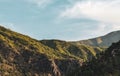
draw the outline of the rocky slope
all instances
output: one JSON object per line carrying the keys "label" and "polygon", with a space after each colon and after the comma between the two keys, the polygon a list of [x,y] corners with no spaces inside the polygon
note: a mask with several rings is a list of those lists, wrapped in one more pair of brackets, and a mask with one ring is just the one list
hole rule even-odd
{"label": "rocky slope", "polygon": [[120,40],[120,31],[116,31],[112,32],[104,36],[99,37],[91,39],[78,41],[77,42],[73,42],[73,43],[78,44],[83,44],[93,46],[105,47],[109,47],[112,43],[117,42]]}
{"label": "rocky slope", "polygon": [[105,52],[101,52],[103,53],[97,55],[97,59],[93,59],[92,61],[86,63],[81,67],[80,67],[74,71],[71,75],[71,76],[75,75],[73,76],[120,76],[120,41],[117,43],[112,44],[112,46],[110,46]]}
{"label": "rocky slope", "polygon": [[74,71],[77,67],[81,66],[83,62],[91,60],[92,58],[96,56],[96,53],[98,53],[102,51],[102,49],[98,47],[92,47],[84,45],[78,45],[72,44],[68,42],[56,40],[44,40],[40,41],[36,40],[24,35],[17,33],[5,28],[0,26],[0,75],[3,76],[65,76],[69,75],[70,72]]}

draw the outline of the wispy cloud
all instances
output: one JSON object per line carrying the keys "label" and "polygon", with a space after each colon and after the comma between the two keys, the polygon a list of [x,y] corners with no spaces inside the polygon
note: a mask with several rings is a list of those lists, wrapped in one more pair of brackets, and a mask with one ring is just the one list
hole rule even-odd
{"label": "wispy cloud", "polygon": [[[119,11],[120,5],[120,0],[75,0],[77,1],[73,0],[69,0],[67,1],[71,2],[69,6],[70,7],[66,6],[67,7],[63,10],[62,10],[59,16],[60,20],[79,20],[78,24],[79,22],[80,24],[80,20],[84,20],[83,23],[88,23],[83,25],[79,24],[79,26],[75,27],[76,30],[71,29],[73,30],[71,31],[77,31],[76,34],[77,37],[75,38],[79,38],[76,40],[90,38],[98,36],[101,36],[113,31],[120,30],[120,9]],[[97,22],[94,23],[90,22],[90,23],[83,19],[87,19],[92,20]],[[84,29],[78,30],[76,29],[78,28],[82,28]],[[85,26],[90,26],[87,28],[83,28]],[[77,39],[72,39],[75,40]]]}
{"label": "wispy cloud", "polygon": [[48,5],[54,1],[52,0],[26,0],[29,2],[35,4],[39,7],[43,8],[47,6]]}
{"label": "wispy cloud", "polygon": [[111,23],[120,24],[120,9],[119,11],[120,5],[120,0],[112,0],[114,1],[108,0],[105,1],[101,0],[87,0],[83,1],[79,1],[75,2],[76,3],[72,6],[64,10],[60,15],[60,17],[69,18],[82,18],[84,17],[100,21],[105,22]]}

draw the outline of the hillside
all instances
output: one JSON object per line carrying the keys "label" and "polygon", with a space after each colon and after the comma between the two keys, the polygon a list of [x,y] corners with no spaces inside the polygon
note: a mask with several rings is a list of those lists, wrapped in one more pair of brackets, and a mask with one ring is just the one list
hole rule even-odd
{"label": "hillside", "polygon": [[62,53],[68,55],[72,56],[76,58],[80,58],[84,60],[84,61],[88,60],[92,60],[90,59],[94,56],[96,56],[96,54],[102,52],[103,50],[103,48],[95,47],[93,47],[81,44],[82,45],[71,44],[73,43],[59,40],[41,40],[40,42],[45,45],[49,47]]}
{"label": "hillside", "polygon": [[45,40],[39,41],[31,38],[25,35],[23,35],[5,28],[0,26],[0,75],[3,76],[65,76],[67,75],[74,70],[79,66],[81,66],[83,62],[91,60],[92,58],[96,56],[96,53],[100,53],[102,50],[102,49],[98,47],[94,47],[83,45],[77,45],[69,43],[69,42],[57,40]]}
{"label": "hillside", "polygon": [[117,42],[120,40],[120,31],[116,31],[112,32],[104,36],[99,37],[91,39],[78,41],[77,42],[73,42],[73,43],[78,44],[83,44],[93,46],[105,47],[109,47],[112,43]]}
{"label": "hillside", "polygon": [[81,67],[77,69],[73,72],[74,73],[70,75],[73,76],[73,75],[76,76],[120,76],[120,41],[117,43],[112,44],[112,46],[110,46],[105,52],[101,52],[103,53],[97,55],[97,59],[93,59],[92,61],[86,63]]}

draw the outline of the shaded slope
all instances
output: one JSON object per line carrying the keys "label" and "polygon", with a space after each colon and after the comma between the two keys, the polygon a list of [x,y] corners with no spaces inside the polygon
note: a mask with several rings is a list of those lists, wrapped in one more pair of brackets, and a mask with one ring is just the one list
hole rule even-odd
{"label": "shaded slope", "polygon": [[111,46],[104,52],[100,54],[98,54],[97,59],[93,59],[93,60],[87,63],[80,68],[75,70],[71,75],[72,76],[73,73],[75,76],[120,76],[120,41],[117,43],[112,44],[112,46]]}
{"label": "shaded slope", "polygon": [[112,43],[117,42],[119,41],[120,37],[120,31],[116,31],[112,32],[104,36],[99,37],[91,39],[78,41],[73,43],[77,44],[83,44],[93,46],[105,47],[109,47]]}

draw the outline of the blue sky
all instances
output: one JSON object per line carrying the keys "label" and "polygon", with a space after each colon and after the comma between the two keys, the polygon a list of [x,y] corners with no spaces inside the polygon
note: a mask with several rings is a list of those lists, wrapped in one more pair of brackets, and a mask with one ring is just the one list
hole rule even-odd
{"label": "blue sky", "polygon": [[71,40],[79,40],[91,38],[99,36],[104,35],[112,31],[120,30],[120,9],[119,11],[120,5],[120,0],[0,0],[0,24],[15,31],[31,36],[33,38],[40,39],[38,40],[45,39],[52,39]]}

